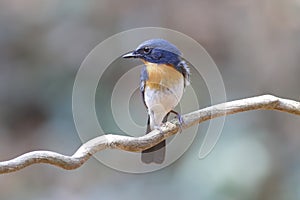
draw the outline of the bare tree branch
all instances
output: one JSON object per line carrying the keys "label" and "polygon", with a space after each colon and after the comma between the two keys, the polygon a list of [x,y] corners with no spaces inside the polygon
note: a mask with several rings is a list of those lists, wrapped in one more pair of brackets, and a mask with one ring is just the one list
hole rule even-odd
{"label": "bare tree branch", "polygon": [[[94,154],[99,151],[107,149],[116,149],[133,152],[139,152],[151,147],[165,139],[177,133],[180,127],[177,118],[164,124],[161,128],[161,130],[155,130],[145,136],[139,137],[132,137],[117,135],[105,135],[97,137],[83,144],[72,156],[68,156],[49,151],[35,151],[24,154],[11,160],[0,162],[0,174],[14,172],[33,164],[40,163],[46,163],[60,167],[69,170],[78,168],[83,164]],[[255,97],[232,101],[212,106],[186,114],[182,116],[185,124],[182,128],[184,129],[199,123],[222,116],[253,110],[276,110],[289,113],[291,114],[300,115],[300,102],[276,97],[271,95],[264,95]]]}

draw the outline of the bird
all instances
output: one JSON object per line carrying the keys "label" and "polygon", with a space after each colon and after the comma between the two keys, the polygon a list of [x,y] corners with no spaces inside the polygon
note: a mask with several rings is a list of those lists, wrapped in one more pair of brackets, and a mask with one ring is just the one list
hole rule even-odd
{"label": "bird", "polygon": [[[158,38],[154,38],[143,42],[134,50],[127,53],[122,56],[124,58],[129,58],[140,59],[144,64],[141,70],[140,79],[140,89],[145,107],[146,105],[148,117],[146,134],[155,129],[160,129],[161,125],[166,122],[170,113],[176,114],[181,125],[183,122],[181,115],[173,110],[177,105],[182,97],[186,86],[190,85],[190,69],[187,61],[183,58],[179,49],[175,45],[164,39]],[[162,142],[150,148],[143,151],[141,157],[142,162],[147,164],[152,163],[161,164],[165,161],[166,142],[164,139]]]}

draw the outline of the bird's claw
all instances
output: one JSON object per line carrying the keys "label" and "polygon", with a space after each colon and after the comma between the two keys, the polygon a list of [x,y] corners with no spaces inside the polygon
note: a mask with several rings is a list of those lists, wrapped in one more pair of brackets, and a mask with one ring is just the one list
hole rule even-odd
{"label": "bird's claw", "polygon": [[162,127],[160,126],[154,126],[154,130],[155,129],[160,131],[160,133],[163,133]]}
{"label": "bird's claw", "polygon": [[182,132],[184,124],[185,124],[182,116],[177,112],[172,110],[171,112],[175,114],[178,119],[179,123],[180,134]]}

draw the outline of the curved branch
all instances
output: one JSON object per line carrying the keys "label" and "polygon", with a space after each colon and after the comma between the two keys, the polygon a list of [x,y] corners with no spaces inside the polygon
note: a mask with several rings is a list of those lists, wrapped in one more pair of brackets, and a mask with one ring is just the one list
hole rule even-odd
{"label": "curved branch", "polygon": [[[161,128],[161,130],[155,130],[145,136],[137,137],[133,137],[117,135],[105,135],[97,137],[83,144],[72,156],[68,156],[49,151],[35,151],[24,154],[11,160],[0,162],[0,174],[14,172],[33,164],[40,163],[46,163],[69,170],[78,168],[83,164],[94,154],[99,151],[107,149],[116,149],[133,152],[139,152],[149,148],[169,137],[177,133],[180,127],[177,119],[165,123]],[[276,110],[286,112],[291,114],[300,115],[300,102],[276,97],[271,95],[263,95],[255,97],[232,101],[212,106],[186,114],[182,116],[184,123],[183,129],[208,120],[222,116],[253,110]]]}

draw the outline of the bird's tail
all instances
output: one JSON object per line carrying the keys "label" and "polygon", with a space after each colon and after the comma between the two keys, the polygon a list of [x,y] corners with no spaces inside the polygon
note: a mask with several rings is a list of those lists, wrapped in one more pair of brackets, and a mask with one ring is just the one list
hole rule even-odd
{"label": "bird's tail", "polygon": [[[160,164],[164,161],[165,157],[166,145],[166,141],[164,139],[163,141],[152,147],[143,151],[142,152],[141,158],[142,162],[148,164],[152,162],[159,164]],[[146,134],[150,132],[151,132],[150,123],[150,116],[148,115],[147,129]],[[169,113],[164,117],[164,118],[162,122],[164,123],[168,121],[167,120]]]}

